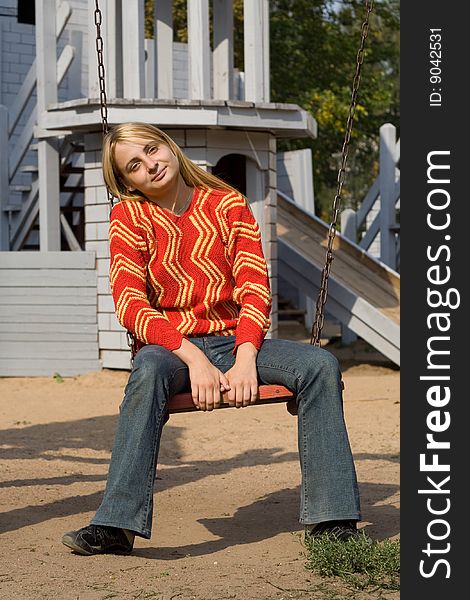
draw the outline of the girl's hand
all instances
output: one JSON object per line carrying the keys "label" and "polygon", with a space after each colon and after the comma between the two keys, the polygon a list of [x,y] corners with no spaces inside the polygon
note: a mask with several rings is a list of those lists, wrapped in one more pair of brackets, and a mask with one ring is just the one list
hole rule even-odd
{"label": "girl's hand", "polygon": [[254,345],[248,342],[238,345],[236,357],[234,366],[225,373],[229,383],[230,389],[227,394],[227,399],[230,406],[234,406],[238,408],[247,406],[256,402],[258,395],[258,381],[256,365],[256,361],[257,351]]}
{"label": "girl's hand", "polygon": [[194,405],[199,409],[205,411],[211,411],[215,408],[219,408],[222,400],[221,394],[229,390],[230,386],[229,382],[226,376],[209,361],[202,352],[202,357],[189,365],[189,373],[191,385],[191,392]]}
{"label": "girl's hand", "polygon": [[173,351],[188,366],[191,386],[191,392],[194,405],[199,409],[205,411],[210,411],[220,406],[221,402],[221,394],[229,390],[230,386],[229,382],[226,376],[210,362],[202,351],[188,340],[183,338],[180,348]]}

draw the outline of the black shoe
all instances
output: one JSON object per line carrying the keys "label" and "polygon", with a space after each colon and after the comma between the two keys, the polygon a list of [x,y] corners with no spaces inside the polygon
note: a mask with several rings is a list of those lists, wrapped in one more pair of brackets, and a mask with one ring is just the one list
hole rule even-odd
{"label": "black shoe", "polygon": [[356,521],[352,520],[333,520],[319,523],[310,528],[308,526],[305,532],[306,542],[310,539],[317,539],[323,537],[328,537],[337,541],[346,541],[349,539],[360,539],[361,534],[357,529]]}
{"label": "black shoe", "polygon": [[62,538],[62,543],[77,553],[83,555],[88,555],[109,553],[116,554],[129,554],[133,548],[133,543],[129,541],[123,529],[112,527],[91,524],[79,530],[66,533]]}

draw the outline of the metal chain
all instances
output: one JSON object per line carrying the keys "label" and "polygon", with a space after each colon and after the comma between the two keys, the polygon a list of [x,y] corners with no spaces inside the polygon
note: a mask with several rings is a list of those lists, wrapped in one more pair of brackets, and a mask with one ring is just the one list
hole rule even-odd
{"label": "metal chain", "polygon": [[[108,113],[106,89],[106,85],[104,61],[104,52],[103,54],[104,44],[101,33],[102,17],[102,13],[100,9],[98,0],[95,0],[94,20],[96,29],[96,37],[95,44],[97,56],[98,74],[98,78],[100,93],[100,109],[103,137],[109,132],[108,118]],[[108,201],[110,205],[110,211],[114,205],[114,199],[112,194],[108,188],[107,189]]]}
{"label": "metal chain", "polygon": [[[103,138],[109,131],[105,73],[104,60],[104,55],[103,51],[104,45],[103,39],[101,33],[102,17],[102,13],[100,9],[98,0],[95,0],[94,20],[96,28],[96,48],[98,68],[98,77],[100,93],[100,109]],[[133,333],[127,330],[127,342],[131,352],[131,361],[132,363],[137,352],[137,341]],[[111,211],[114,205],[114,197],[107,187],[107,193]]]}
{"label": "metal chain", "polygon": [[352,92],[344,140],[342,148],[341,162],[337,178],[337,188],[332,207],[332,219],[329,227],[327,248],[325,260],[325,264],[322,271],[319,293],[316,303],[316,312],[311,334],[310,344],[320,347],[320,339],[321,333],[324,323],[324,307],[327,299],[328,289],[328,282],[333,258],[333,246],[337,228],[337,221],[340,210],[342,189],[346,173],[346,165],[354,117],[356,106],[361,74],[361,70],[364,59],[364,49],[369,30],[369,20],[374,4],[373,0],[365,0],[365,7],[366,15],[361,27],[361,40],[359,49],[357,53],[356,68],[352,86]]}

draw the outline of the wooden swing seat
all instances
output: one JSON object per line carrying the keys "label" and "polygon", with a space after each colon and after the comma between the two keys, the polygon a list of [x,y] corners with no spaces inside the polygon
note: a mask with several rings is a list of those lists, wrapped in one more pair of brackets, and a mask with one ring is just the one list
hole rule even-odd
{"label": "wooden swing seat", "polygon": [[[294,398],[294,393],[285,387],[280,385],[260,385],[259,390],[258,399],[255,405],[272,404],[270,403],[287,402]],[[197,410],[193,403],[191,394],[190,392],[186,392],[175,395],[170,399],[168,408],[170,414],[184,412],[188,412]],[[219,408],[231,408],[227,402],[223,402]]]}

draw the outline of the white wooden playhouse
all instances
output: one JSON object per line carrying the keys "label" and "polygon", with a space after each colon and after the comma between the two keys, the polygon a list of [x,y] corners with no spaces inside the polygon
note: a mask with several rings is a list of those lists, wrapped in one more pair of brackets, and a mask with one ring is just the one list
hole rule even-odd
{"label": "white wooden playhouse", "polygon": [[[109,207],[101,172],[101,113],[95,37],[96,4],[94,0],[35,0],[35,24],[14,22],[21,3],[11,2],[11,19],[1,18],[3,81],[0,115],[0,145],[4,159],[0,165],[1,214],[1,334],[0,375],[76,374],[103,367],[129,368],[130,359],[125,332],[116,320],[108,280],[109,258],[107,238]],[[278,139],[316,136],[315,120],[296,105],[270,103],[269,76],[269,0],[244,0],[244,73],[239,72],[233,62],[233,0],[212,0],[212,40],[210,34],[209,0],[187,0],[188,44],[174,43],[171,0],[156,0],[154,18],[155,40],[144,39],[144,0],[100,0],[109,125],[126,121],[142,121],[156,124],[170,134],[194,162],[229,179],[245,192],[261,226],[264,246],[269,265],[274,298],[271,335],[277,335],[277,257],[276,230]],[[306,200],[313,206],[313,196]]]}

